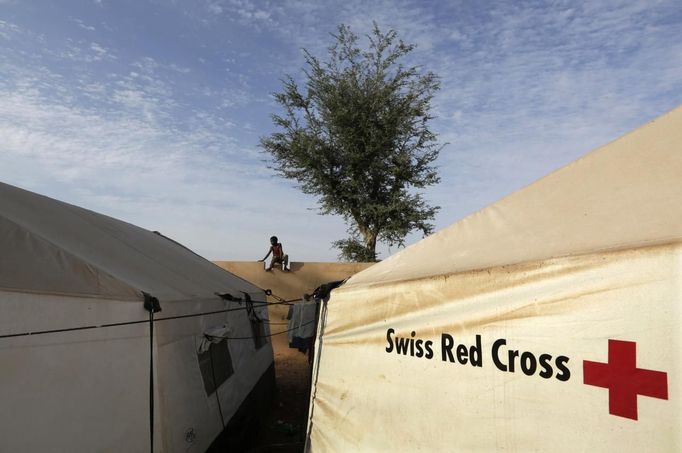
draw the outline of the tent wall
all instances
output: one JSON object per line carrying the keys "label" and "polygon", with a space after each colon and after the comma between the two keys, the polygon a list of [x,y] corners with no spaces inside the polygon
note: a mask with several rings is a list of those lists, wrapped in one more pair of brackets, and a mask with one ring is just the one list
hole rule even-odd
{"label": "tent wall", "polygon": [[[149,451],[149,330],[146,324],[107,328],[0,339],[0,424],[3,428],[0,451],[32,452],[45,451],[115,451],[117,444],[124,451],[138,452]],[[143,310],[138,306],[117,301],[96,301],[63,297],[0,292],[0,333],[4,334],[92,325],[108,319],[117,320],[145,319]]]}
{"label": "tent wall", "polygon": [[[139,324],[0,339],[0,361],[3,371],[0,375],[0,425],[4,427],[0,451],[110,451],[149,452],[149,324],[144,322]],[[198,362],[197,347],[206,331],[216,326],[229,325],[229,336],[250,338],[253,331],[244,309],[232,312],[156,322],[154,337],[155,409],[155,450],[166,452],[204,452],[222,431],[220,409],[226,426],[272,363],[272,350],[269,342],[256,351],[252,340],[227,340],[234,373],[217,390],[221,406],[219,410],[216,393],[207,396]],[[39,296],[14,292],[0,292],[0,334],[19,333],[149,319],[148,314],[139,303],[59,296]],[[158,318],[240,307],[236,302],[215,300],[164,303]],[[263,318],[267,320],[267,307],[257,308]]]}
{"label": "tent wall", "polygon": [[[160,410],[162,414],[164,451],[172,452],[177,451],[205,451],[223,429],[221,422],[228,424],[255,388],[259,380],[273,364],[273,351],[269,340],[259,349],[255,348],[251,326],[245,310],[240,309],[226,314],[217,314],[179,320],[163,321],[155,325],[158,350],[158,375],[160,398]],[[229,328],[226,336],[240,339],[226,340],[234,373],[211,395],[207,396],[198,362],[197,350],[205,332],[226,324]],[[190,310],[198,313],[243,307],[235,302],[205,301]],[[164,307],[165,313],[160,313],[160,318],[188,311],[185,303],[174,303],[172,311]],[[267,320],[267,306],[255,307],[260,318]],[[185,440],[189,429],[193,432],[194,441],[190,444]],[[254,296],[254,300],[263,300],[265,295]],[[265,334],[269,334],[269,326],[265,324]]]}
{"label": "tent wall", "polygon": [[[682,291],[682,246],[679,242],[660,246],[539,261],[390,284],[345,286],[335,291],[323,315],[324,335],[319,342],[307,447],[315,451],[682,451],[682,435],[679,429],[682,412],[682,359],[680,355]],[[609,362],[609,340],[636,342],[636,367],[666,372],[669,399],[635,396],[637,420],[610,414],[608,389],[585,384],[584,361]],[[433,357],[429,359],[396,352],[396,336],[432,341]],[[508,370],[511,350],[532,354],[538,363],[542,354],[553,374],[545,379],[539,362],[532,373],[525,373],[517,356],[514,373]],[[452,348],[454,363],[443,352],[451,342],[443,334],[451,335],[455,345],[465,344],[467,364],[459,363],[457,345]],[[493,360],[493,347],[499,339],[497,354],[502,369]],[[526,371],[532,370],[530,354],[525,354]],[[392,328],[393,351],[386,336]],[[477,362],[480,353],[481,366],[472,366],[470,356]]]}

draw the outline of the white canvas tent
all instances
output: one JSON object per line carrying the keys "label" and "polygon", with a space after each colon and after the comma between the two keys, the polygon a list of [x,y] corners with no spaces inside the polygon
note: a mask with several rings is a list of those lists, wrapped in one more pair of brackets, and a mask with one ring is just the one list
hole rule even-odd
{"label": "white canvas tent", "polygon": [[677,109],[358,274],[334,292],[321,314],[308,432],[309,451],[682,451],[682,344],[682,107]]}
{"label": "white canvas tent", "polygon": [[[238,441],[233,435],[244,431],[274,386],[273,355],[268,339],[267,308],[255,301],[265,301],[263,290],[223,270],[166,237],[87,210],[0,183],[0,451],[17,452],[149,452],[152,436],[156,452],[204,452],[220,434],[227,443]],[[151,324],[143,293],[149,293],[148,304],[158,299],[161,310]],[[153,432],[150,428],[150,398],[153,402]],[[240,301],[223,299],[215,294],[229,294]],[[247,293],[254,303],[245,303]],[[153,369],[153,390],[149,378]]]}

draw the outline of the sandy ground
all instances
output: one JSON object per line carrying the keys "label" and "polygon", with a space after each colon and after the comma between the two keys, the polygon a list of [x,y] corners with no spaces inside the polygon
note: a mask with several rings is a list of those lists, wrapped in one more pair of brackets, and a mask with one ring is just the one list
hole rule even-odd
{"label": "sandy ground", "polygon": [[[278,392],[269,413],[265,416],[257,435],[253,437],[253,443],[247,447],[246,451],[251,453],[270,452],[302,452],[305,440],[306,419],[308,407],[310,387],[310,369],[307,355],[288,347],[287,334],[271,336],[274,353],[276,379]],[[286,307],[273,307],[270,309],[271,333],[287,330],[286,324],[273,324],[286,322]]]}

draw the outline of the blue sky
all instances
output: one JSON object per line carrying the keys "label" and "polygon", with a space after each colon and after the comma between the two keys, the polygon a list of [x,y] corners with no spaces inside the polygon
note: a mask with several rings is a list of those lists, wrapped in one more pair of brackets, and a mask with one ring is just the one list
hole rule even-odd
{"label": "blue sky", "polygon": [[[682,6],[679,1],[394,1],[260,1],[238,0],[184,1],[106,0],[60,1],[0,0],[0,180],[122,219],[173,237],[209,259],[259,259],[266,253],[268,236],[277,233],[294,261],[325,261],[337,259],[329,243],[346,235],[343,219],[315,214],[316,199],[301,194],[292,182],[279,179],[267,167],[258,146],[259,138],[273,131],[269,115],[278,111],[271,96],[286,73],[300,79],[303,47],[322,57],[338,23],[348,23],[359,35],[369,32],[373,20],[418,46],[410,61],[440,75],[443,87],[434,100],[434,128],[446,144],[437,163],[443,181],[426,191],[426,198],[441,208],[435,223],[438,230],[682,103]],[[396,251],[381,247],[382,258]]]}

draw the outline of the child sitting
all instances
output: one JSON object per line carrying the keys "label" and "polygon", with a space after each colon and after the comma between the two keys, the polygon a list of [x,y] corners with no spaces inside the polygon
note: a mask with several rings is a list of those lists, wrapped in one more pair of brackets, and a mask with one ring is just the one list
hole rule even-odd
{"label": "child sitting", "polygon": [[265,257],[258,262],[264,262],[272,252],[273,256],[269,266],[264,270],[271,271],[274,265],[281,265],[283,271],[289,271],[288,264],[288,255],[284,254],[283,249],[283,245],[278,242],[278,238],[275,236],[271,236],[270,241],[271,245],[269,250]]}

